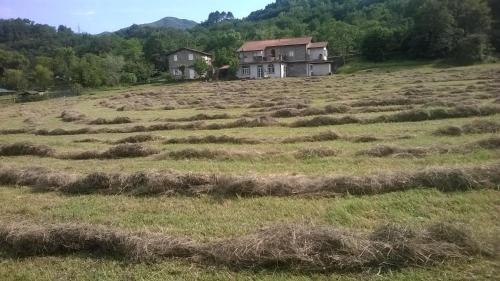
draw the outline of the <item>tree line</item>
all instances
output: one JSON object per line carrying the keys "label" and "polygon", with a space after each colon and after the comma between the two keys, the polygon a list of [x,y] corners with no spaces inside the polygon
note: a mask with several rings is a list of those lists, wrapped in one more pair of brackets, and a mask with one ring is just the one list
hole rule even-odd
{"label": "tree line", "polygon": [[158,77],[167,76],[168,62],[166,56],[170,52],[181,47],[194,48],[213,53],[215,66],[230,65],[233,72],[238,68],[238,60],[235,51],[244,41],[299,36],[313,36],[316,41],[328,41],[330,54],[341,57],[361,54],[366,60],[381,61],[392,59],[444,59],[452,63],[467,64],[483,61],[496,50],[500,51],[500,0],[278,0],[263,9],[252,13],[245,19],[235,19],[231,12],[212,12],[205,22],[189,30],[141,26],[135,25],[117,32],[94,35],[76,33],[64,26],[53,27],[22,19],[0,20],[0,86],[12,89],[46,89],[50,87],[97,87],[146,83]]}

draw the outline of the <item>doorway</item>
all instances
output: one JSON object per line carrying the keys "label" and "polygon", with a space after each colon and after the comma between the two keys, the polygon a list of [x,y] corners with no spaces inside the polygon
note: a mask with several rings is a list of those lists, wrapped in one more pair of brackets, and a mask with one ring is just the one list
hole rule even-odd
{"label": "doorway", "polygon": [[257,77],[259,78],[263,78],[264,76],[264,72],[262,64],[261,66],[260,64],[257,68]]}

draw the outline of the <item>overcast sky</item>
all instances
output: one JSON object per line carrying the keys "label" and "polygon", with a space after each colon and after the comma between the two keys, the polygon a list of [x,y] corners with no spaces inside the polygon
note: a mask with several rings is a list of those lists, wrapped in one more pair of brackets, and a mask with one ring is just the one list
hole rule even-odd
{"label": "overcast sky", "polygon": [[4,19],[11,18],[27,18],[36,22],[57,26],[61,24],[71,27],[76,32],[80,26],[80,31],[94,34],[106,31],[114,31],[132,25],[152,22],[168,16],[188,19],[200,22],[206,19],[211,11],[231,11],[238,18],[246,17],[252,11],[264,8],[268,4],[274,2],[273,0],[249,0],[245,1],[235,0],[0,0],[0,18]]}

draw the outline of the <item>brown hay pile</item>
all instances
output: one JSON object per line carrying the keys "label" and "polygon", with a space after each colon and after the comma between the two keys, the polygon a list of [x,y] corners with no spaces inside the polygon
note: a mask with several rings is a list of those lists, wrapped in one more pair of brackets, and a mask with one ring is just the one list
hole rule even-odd
{"label": "brown hay pile", "polygon": [[462,135],[462,130],[460,127],[454,126],[448,126],[446,127],[439,128],[432,134],[439,136],[458,136]]}
{"label": "brown hay pile", "polygon": [[373,147],[366,150],[359,151],[356,155],[360,155],[376,157],[385,157],[393,155],[408,155],[416,157],[420,157],[424,156],[430,152],[430,149],[420,148],[402,148],[393,146],[383,145],[378,145]]}
{"label": "brown hay pile", "polygon": [[84,134],[88,134],[97,133],[92,130],[93,129],[87,128],[73,129],[68,130],[59,128],[51,130],[43,129],[42,129],[35,131],[35,135],[50,136],[74,135]]}
{"label": "brown hay pile", "polygon": [[380,139],[376,137],[368,135],[364,135],[360,136],[357,136],[348,138],[353,142],[358,143],[366,143],[373,142],[381,140]]}
{"label": "brown hay pile", "polygon": [[329,130],[329,131],[320,132],[320,133],[312,135],[304,136],[292,137],[286,138],[282,140],[282,143],[288,143],[309,142],[320,142],[337,140],[337,139],[341,138],[339,134],[333,131]]}
{"label": "brown hay pile", "polygon": [[131,136],[117,140],[118,141],[112,142],[115,144],[137,143],[141,143],[153,141],[160,139],[160,137],[151,135],[133,135],[135,136]]}
{"label": "brown hay pile", "polygon": [[82,253],[128,259],[136,261],[149,261],[155,259],[191,257],[193,244],[189,239],[150,234],[128,233],[102,227],[87,225],[63,224],[45,226],[23,223],[10,225],[0,224],[0,245],[2,249],[13,255],[22,257],[31,256],[62,255],[60,254]]}
{"label": "brown hay pile", "polygon": [[110,159],[131,158],[144,157],[159,153],[158,150],[153,149],[142,146],[138,144],[121,144],[116,146],[112,147],[107,150],[101,152],[99,151],[86,151],[80,152],[68,153],[58,156],[58,158],[63,159],[78,160],[101,159]]}
{"label": "brown hay pile", "polygon": [[200,174],[190,173],[184,174],[173,171],[158,171],[138,172],[130,174],[100,173],[81,175],[38,168],[13,169],[5,167],[0,167],[0,184],[7,185],[25,185],[38,189],[58,191],[65,193],[88,193],[119,194],[126,193],[136,195],[180,194],[188,196],[195,196],[202,194],[221,196],[270,196],[319,195],[353,194],[362,195],[376,194],[420,188],[435,188],[442,191],[454,191],[487,188],[500,188],[500,163],[495,165],[464,168],[433,167],[420,171],[383,173],[367,176],[331,176],[315,177],[284,175],[266,176],[268,177],[246,175],[242,176],[237,176],[217,174]]}
{"label": "brown hay pile", "polygon": [[495,121],[481,120],[475,120],[470,123],[463,126],[462,129],[464,133],[469,134],[474,134],[493,133],[499,133],[500,131],[500,123],[494,122]]}
{"label": "brown hay pile", "polygon": [[162,121],[171,122],[182,122],[197,121],[208,120],[225,119],[229,119],[233,118],[233,117],[226,113],[219,114],[215,114],[211,115],[202,113],[190,117],[180,118],[167,118],[162,120]]}
{"label": "brown hay pile", "polygon": [[1,129],[0,131],[0,135],[4,135],[19,134],[24,134],[29,133],[32,131],[29,129],[21,128],[17,128],[15,129]]}
{"label": "brown hay pile", "polygon": [[244,138],[235,137],[223,135],[221,136],[208,135],[208,136],[199,137],[197,136],[190,136],[186,138],[173,138],[169,139],[164,142],[166,144],[182,144],[180,143],[189,144],[200,144],[204,143],[217,144],[222,144],[226,143],[235,144],[256,144],[261,142],[259,140]]}
{"label": "brown hay pile", "polygon": [[86,117],[85,115],[77,111],[69,110],[65,110],[61,113],[60,118],[65,122],[71,122],[84,120]]}
{"label": "brown hay pile", "polygon": [[249,119],[245,118],[239,119],[233,122],[225,123],[217,124],[219,123],[207,124],[198,129],[217,130],[221,129],[240,128],[246,128],[263,127],[274,126],[279,125],[279,122],[273,118],[268,116],[263,116],[253,119]]}
{"label": "brown hay pile", "polygon": [[476,142],[469,144],[468,146],[473,148],[476,147],[482,148],[485,149],[499,149],[500,147],[500,137],[496,136],[492,136],[492,137],[480,140]]}
{"label": "brown hay pile", "polygon": [[451,108],[418,109],[403,111],[390,115],[380,116],[367,121],[372,123],[381,122],[416,122],[430,120],[435,120],[453,118],[460,118],[476,116],[488,116],[500,113],[500,106],[470,106],[458,106]]}
{"label": "brown hay pile", "polygon": [[54,149],[48,146],[44,145],[40,145],[27,142],[17,142],[19,143],[8,144],[4,144],[0,145],[0,156],[37,156],[46,157],[54,155],[55,151]]}
{"label": "brown hay pile", "polygon": [[322,126],[337,125],[350,124],[359,123],[362,121],[361,120],[353,116],[346,116],[338,118],[334,117],[326,116],[319,116],[311,119],[301,119],[296,121],[289,124],[290,127],[315,127]]}
{"label": "brown hay pile", "polygon": [[306,272],[362,272],[368,270],[393,269],[412,266],[431,266],[446,261],[464,259],[481,254],[488,254],[472,237],[468,231],[454,225],[439,223],[420,230],[414,230],[404,226],[388,225],[380,227],[372,233],[368,233],[335,227],[322,227],[303,225],[282,225],[262,229],[249,235],[200,243],[187,238],[149,233],[133,233],[91,225],[60,224],[52,225],[38,225],[25,223],[0,224],[0,247],[7,253],[16,257],[40,256],[74,254],[89,254],[141,262],[159,261],[171,258],[181,258],[207,266],[217,265],[229,267],[234,270],[263,269],[290,269]]}
{"label": "brown hay pile", "polygon": [[252,158],[262,157],[264,154],[245,152],[247,151],[232,151],[224,150],[202,149],[189,148],[185,149],[169,152],[165,155],[160,155],[158,159],[167,158],[171,158],[176,160],[191,159],[206,159],[219,160],[221,159],[226,160],[230,160],[248,158]]}
{"label": "brown hay pile", "polygon": [[90,125],[104,125],[123,124],[132,123],[132,120],[128,117],[116,117],[112,119],[98,118],[93,120],[87,123]]}
{"label": "brown hay pile", "polygon": [[317,158],[321,158],[330,157],[338,155],[338,151],[329,148],[321,147],[313,147],[311,148],[305,148],[301,149],[294,154],[295,158],[300,159]]}

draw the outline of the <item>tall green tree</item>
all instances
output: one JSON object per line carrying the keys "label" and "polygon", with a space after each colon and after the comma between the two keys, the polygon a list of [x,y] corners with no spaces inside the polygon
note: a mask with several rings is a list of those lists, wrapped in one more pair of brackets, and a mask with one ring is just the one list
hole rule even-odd
{"label": "tall green tree", "polygon": [[46,67],[41,65],[37,65],[34,70],[33,75],[35,86],[43,90],[45,90],[50,86],[53,84],[53,72],[49,69]]}
{"label": "tall green tree", "polygon": [[14,69],[7,69],[4,73],[2,78],[0,81],[3,87],[14,90],[23,90],[27,89],[28,85],[28,82],[22,70]]}
{"label": "tall green tree", "polygon": [[198,76],[202,77],[207,75],[207,70],[208,72],[209,67],[208,63],[203,59],[201,58],[197,58],[194,62],[193,67]]}

